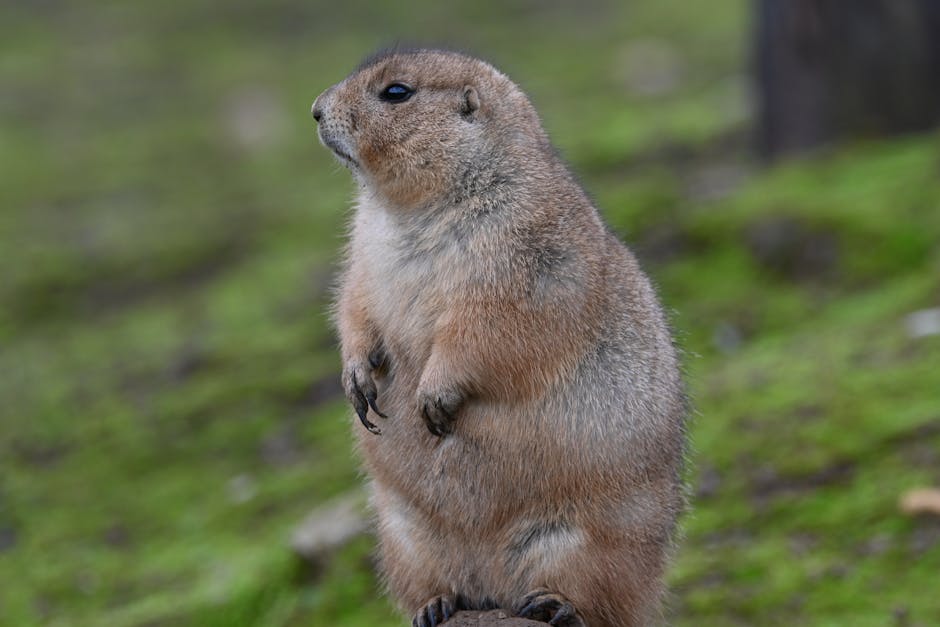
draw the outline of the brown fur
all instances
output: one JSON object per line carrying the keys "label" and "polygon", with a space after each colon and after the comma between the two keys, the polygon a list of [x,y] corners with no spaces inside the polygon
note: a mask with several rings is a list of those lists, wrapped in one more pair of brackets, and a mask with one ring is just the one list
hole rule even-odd
{"label": "brown fur", "polygon": [[[347,393],[356,404],[373,389],[387,420],[370,416],[384,432],[379,437],[357,428],[358,442],[371,481],[383,569],[391,593],[408,612],[416,612],[435,595],[461,595],[472,607],[494,603],[507,608],[530,590],[543,586],[568,598],[589,627],[640,625],[658,621],[664,570],[683,497],[681,481],[685,410],[676,354],[656,295],[630,252],[607,231],[596,209],[555,153],[529,100],[510,80],[485,62],[452,52],[423,50],[380,55],[322,94],[313,106],[321,138],[354,173],[360,189],[336,311]],[[393,81],[416,89],[408,102],[388,103],[378,96]]]}

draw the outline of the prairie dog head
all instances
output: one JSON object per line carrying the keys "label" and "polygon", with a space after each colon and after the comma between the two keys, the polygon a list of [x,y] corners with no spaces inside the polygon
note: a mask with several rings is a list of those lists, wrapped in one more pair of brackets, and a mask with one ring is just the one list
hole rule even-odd
{"label": "prairie dog head", "polygon": [[452,195],[473,170],[486,167],[487,160],[544,136],[534,110],[525,95],[505,76],[485,62],[454,52],[433,50],[383,52],[367,60],[346,79],[323,92],[313,103],[312,113],[319,126],[319,138],[354,174],[361,184],[400,210],[416,208]]}

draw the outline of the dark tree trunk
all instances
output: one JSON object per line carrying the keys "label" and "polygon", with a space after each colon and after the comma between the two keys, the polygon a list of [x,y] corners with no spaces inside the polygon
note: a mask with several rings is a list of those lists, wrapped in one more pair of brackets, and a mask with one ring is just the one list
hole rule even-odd
{"label": "dark tree trunk", "polygon": [[758,102],[758,141],[760,153],[769,158],[806,151],[839,138],[916,132],[940,123],[940,0],[755,0],[755,66]]}

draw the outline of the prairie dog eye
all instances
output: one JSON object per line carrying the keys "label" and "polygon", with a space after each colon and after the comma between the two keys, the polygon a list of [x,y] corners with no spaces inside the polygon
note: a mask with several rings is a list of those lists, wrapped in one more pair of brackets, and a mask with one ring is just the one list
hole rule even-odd
{"label": "prairie dog eye", "polygon": [[415,90],[401,83],[392,83],[385,87],[379,95],[380,99],[387,102],[396,103],[400,103],[408,100],[415,92]]}

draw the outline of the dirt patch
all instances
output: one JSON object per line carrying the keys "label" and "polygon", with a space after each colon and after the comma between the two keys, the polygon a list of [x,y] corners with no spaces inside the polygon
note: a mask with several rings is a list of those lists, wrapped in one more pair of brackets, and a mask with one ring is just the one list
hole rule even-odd
{"label": "dirt patch", "polygon": [[722,478],[717,469],[713,466],[703,462],[700,468],[695,487],[696,498],[702,500],[710,498],[718,494],[722,485]]}
{"label": "dirt patch", "polygon": [[764,505],[770,501],[783,496],[796,495],[815,490],[824,487],[848,483],[853,478],[856,468],[855,461],[840,460],[822,468],[815,472],[803,475],[779,475],[773,468],[765,467],[755,470],[751,491],[752,499],[759,505]]}
{"label": "dirt patch", "polygon": [[17,531],[12,527],[2,526],[0,529],[0,553],[13,549],[17,543]]}
{"label": "dirt patch", "polygon": [[115,522],[108,526],[102,534],[102,538],[105,544],[111,548],[124,550],[130,548],[132,544],[132,538],[131,531],[123,522]]}
{"label": "dirt patch", "polygon": [[757,221],[749,226],[744,236],[745,242],[752,256],[761,266],[778,275],[791,280],[800,281],[827,279],[834,275],[839,259],[838,240],[835,233],[815,228],[793,217],[781,216],[773,216]]}
{"label": "dirt patch", "polygon": [[[89,316],[117,313],[146,302],[167,301],[208,284],[243,261],[251,250],[250,238],[241,234],[232,234],[207,245],[184,261],[169,261],[165,259],[104,260],[77,276],[61,276],[39,277],[0,296],[5,302],[9,317],[18,324],[32,327],[48,321],[64,317]],[[83,259],[81,264],[93,266],[94,260]],[[245,226],[247,232],[253,230]]]}
{"label": "dirt patch", "polygon": [[12,444],[12,451],[15,458],[20,462],[33,468],[50,468],[56,465],[71,452],[72,448],[68,445],[60,442],[44,442],[16,440]]}
{"label": "dirt patch", "polygon": [[204,348],[199,341],[190,338],[181,348],[175,357],[171,362],[168,369],[168,376],[173,383],[180,383],[189,379],[203,370],[210,364]]}
{"label": "dirt patch", "polygon": [[637,241],[633,242],[633,247],[637,255],[645,265],[663,265],[684,255],[694,247],[694,243],[686,233],[675,223],[670,222],[654,225],[639,234]]}
{"label": "dirt patch", "polygon": [[922,516],[918,518],[917,527],[913,530],[910,538],[908,547],[911,554],[916,558],[918,558],[931,551],[940,543],[940,519],[934,517]]}
{"label": "dirt patch", "polygon": [[[912,464],[919,464],[932,468],[938,457],[932,440],[940,434],[940,419],[933,419],[912,428],[872,442],[869,446],[859,451],[851,458],[838,459],[814,472],[802,474],[780,474],[773,466],[758,465],[748,457],[740,458],[741,467],[746,468],[750,478],[749,494],[757,507],[762,506],[777,498],[802,494],[826,487],[848,484],[852,481],[859,466],[867,460],[882,455],[887,451],[904,450]],[[823,415],[810,405],[800,412],[800,417],[804,420]]]}

